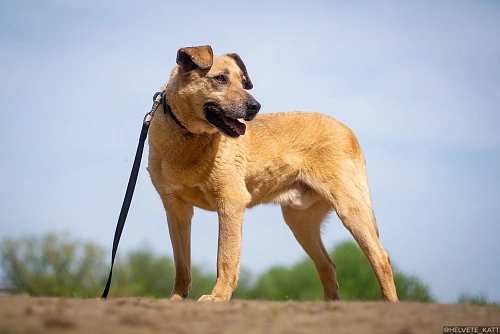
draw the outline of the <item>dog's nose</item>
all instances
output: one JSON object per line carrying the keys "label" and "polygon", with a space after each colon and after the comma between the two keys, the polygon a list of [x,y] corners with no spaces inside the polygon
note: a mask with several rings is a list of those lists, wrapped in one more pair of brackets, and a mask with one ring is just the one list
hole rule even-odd
{"label": "dog's nose", "polygon": [[255,100],[250,100],[248,101],[247,102],[247,107],[248,111],[250,111],[256,114],[259,110],[260,110],[261,106],[259,102]]}
{"label": "dog's nose", "polygon": [[245,120],[251,120],[255,118],[261,107],[260,103],[257,101],[253,99],[247,101],[247,118],[246,116]]}

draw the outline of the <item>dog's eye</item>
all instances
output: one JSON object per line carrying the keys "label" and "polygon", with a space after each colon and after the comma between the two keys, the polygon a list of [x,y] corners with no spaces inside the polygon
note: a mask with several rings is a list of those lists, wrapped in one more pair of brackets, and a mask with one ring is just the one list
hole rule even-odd
{"label": "dog's eye", "polygon": [[219,76],[215,76],[214,78],[217,82],[222,84],[226,84],[228,81],[227,77],[224,75],[217,75]]}
{"label": "dog's eye", "polygon": [[246,87],[247,83],[246,79],[243,79],[242,82],[243,87]]}

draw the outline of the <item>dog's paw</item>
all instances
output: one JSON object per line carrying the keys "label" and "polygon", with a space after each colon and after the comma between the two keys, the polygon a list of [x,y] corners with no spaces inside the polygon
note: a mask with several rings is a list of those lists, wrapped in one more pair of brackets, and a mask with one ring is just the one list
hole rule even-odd
{"label": "dog's paw", "polygon": [[170,300],[175,301],[181,301],[185,299],[183,298],[179,295],[179,294],[175,294],[171,296]]}
{"label": "dog's paw", "polygon": [[202,295],[198,300],[198,302],[211,302],[220,301],[224,301],[227,299],[225,299],[211,295]]}

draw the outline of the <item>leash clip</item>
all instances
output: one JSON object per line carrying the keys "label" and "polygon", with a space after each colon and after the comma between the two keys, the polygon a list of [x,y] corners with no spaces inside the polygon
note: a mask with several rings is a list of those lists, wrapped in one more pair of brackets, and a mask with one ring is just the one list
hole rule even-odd
{"label": "leash clip", "polygon": [[152,119],[153,115],[153,113],[149,112],[144,116],[143,123],[144,125],[148,125],[148,127]]}
{"label": "leash clip", "polygon": [[154,101],[150,112],[149,112],[145,115],[143,120],[143,124],[149,126],[150,123],[153,117],[155,112],[160,105],[162,104],[163,100],[163,96],[162,92],[156,92],[153,97],[153,101]]}

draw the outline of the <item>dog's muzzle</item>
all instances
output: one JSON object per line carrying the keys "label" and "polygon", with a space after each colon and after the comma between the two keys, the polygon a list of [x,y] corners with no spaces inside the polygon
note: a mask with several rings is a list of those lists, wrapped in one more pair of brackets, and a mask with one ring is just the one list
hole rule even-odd
{"label": "dog's muzzle", "polygon": [[253,98],[246,101],[245,106],[236,112],[227,111],[215,103],[206,103],[203,108],[205,116],[208,122],[215,126],[223,134],[233,138],[239,137],[241,135],[245,134],[247,125],[237,120],[242,117],[246,121],[250,121],[255,118],[261,107],[260,103]]}

